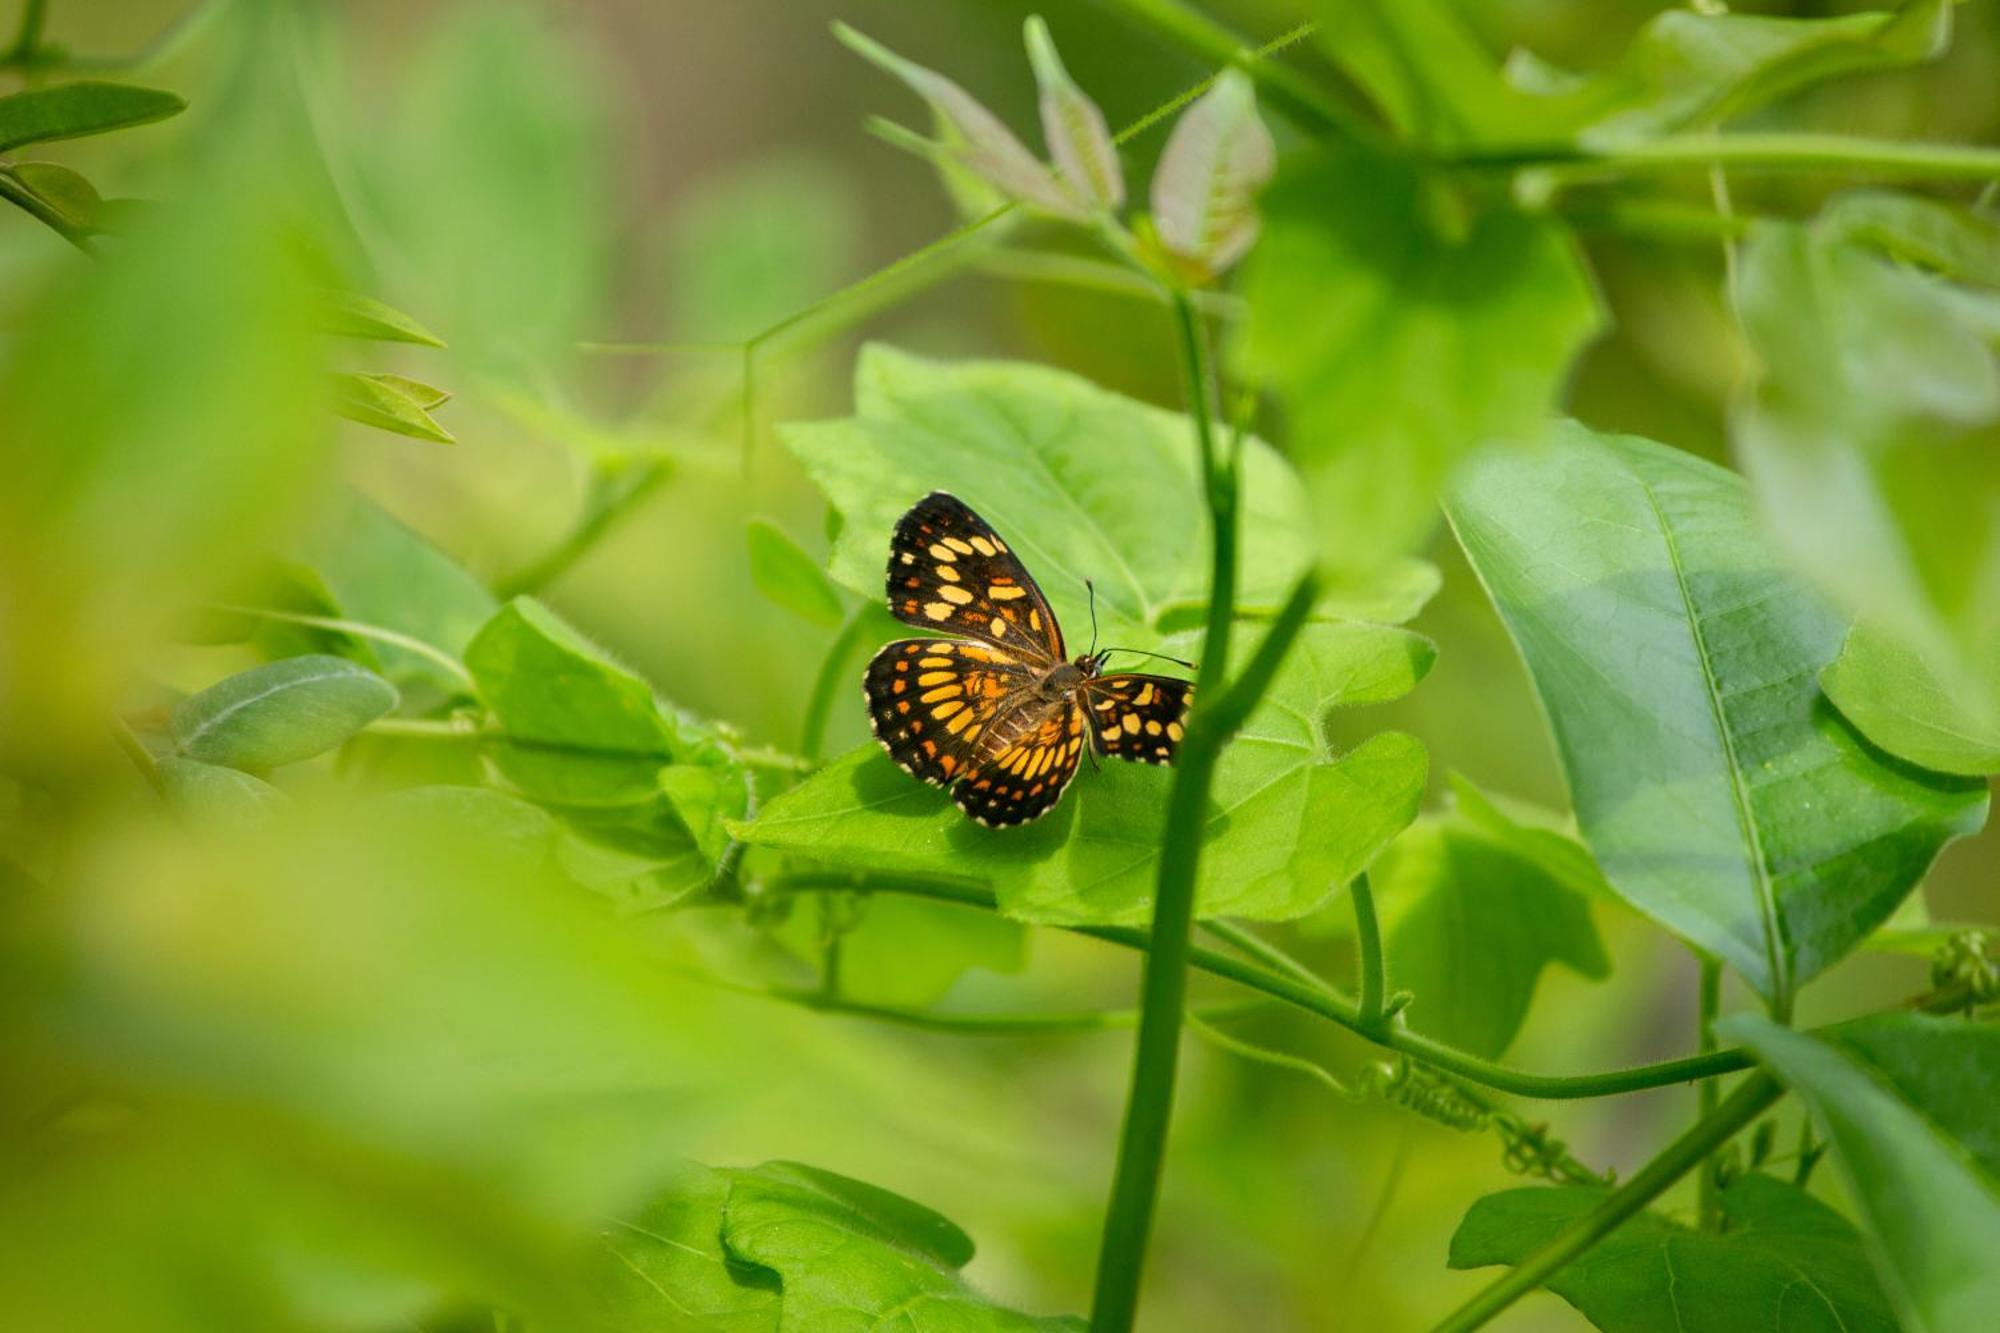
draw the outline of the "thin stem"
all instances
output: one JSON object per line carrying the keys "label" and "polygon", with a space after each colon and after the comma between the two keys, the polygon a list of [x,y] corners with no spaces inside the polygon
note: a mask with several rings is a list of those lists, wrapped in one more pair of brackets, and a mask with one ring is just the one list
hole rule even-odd
{"label": "thin stem", "polygon": [[1466,1333],[1481,1326],[1586,1251],[1643,1208],[1781,1097],[1783,1087],[1761,1070],[1745,1081],[1724,1103],[1646,1165],[1595,1208],[1531,1254],[1523,1263],[1473,1298],[1439,1324],[1435,1333]]}
{"label": "thin stem", "polygon": [[474,683],[470,672],[454,657],[433,645],[408,635],[369,623],[261,607],[216,603],[208,608],[220,612],[246,615],[334,631],[389,644],[426,658],[442,668],[471,690]]}
{"label": "thin stem", "polygon": [[[743,986],[702,977],[702,983],[737,993],[825,1013],[858,1018],[921,1030],[972,1036],[1016,1037],[1077,1035],[1133,1028],[1139,1019],[1137,1009],[1059,1011],[1032,1013],[956,1013],[868,1003],[826,994],[821,990]],[[1190,1021],[1224,1022],[1249,1016],[1268,1008],[1268,1001],[1252,1000],[1209,1005],[1191,1011]]]}
{"label": "thin stem", "polygon": [[157,761],[124,718],[114,717],[112,721],[112,732],[117,743],[156,794],[165,794],[165,785]]}
{"label": "thin stem", "polygon": [[1458,165],[1524,168],[1532,178],[1521,187],[1532,194],[1544,194],[1550,189],[1635,175],[1717,167],[1765,171],[1832,170],[1927,179],[2000,179],[2000,149],[1970,146],[1810,133],[1677,134],[1574,157],[1535,159],[1518,155],[1474,156],[1457,159]]}
{"label": "thin stem", "polygon": [[[996,247],[979,256],[975,265],[979,272],[1010,280],[1071,287],[1079,290],[1157,302],[1171,299],[1158,284],[1124,266],[1084,256],[1039,249]],[[1189,294],[1198,309],[1220,319],[1239,317],[1247,307],[1241,298],[1227,293],[1204,290]]]}
{"label": "thin stem", "polygon": [[852,611],[829,647],[820,667],[809,699],[801,732],[800,750],[807,759],[818,760],[823,756],[826,730],[839,691],[847,685],[846,666],[867,633],[870,607],[864,603]]}
{"label": "thin stem", "polygon": [[14,42],[4,57],[5,63],[32,64],[40,48],[41,38],[46,20],[47,0],[25,0]]}
{"label": "thin stem", "polygon": [[1286,1052],[1270,1049],[1217,1030],[1196,1011],[1190,1010],[1186,1016],[1189,1030],[1216,1047],[1244,1059],[1305,1076],[1345,1100],[1358,1102],[1362,1096],[1343,1083],[1330,1071],[1312,1060]]}
{"label": "thin stem", "polygon": [[[1712,1025],[1719,1015],[1722,974],[1720,960],[1704,956],[1700,960],[1698,1007],[1698,1049],[1708,1054],[1718,1048]],[[1702,1231],[1720,1230],[1721,1213],[1719,1184],[1713,1159],[1703,1160],[1697,1181],[1699,1222]],[[1719,1104],[1720,1086],[1718,1080],[1705,1080],[1697,1085],[1697,1119],[1702,1122],[1713,1116]]]}
{"label": "thin stem", "polygon": [[1324,981],[1308,967],[1280,948],[1245,928],[1222,920],[1211,920],[1200,922],[1202,929],[1266,966],[1316,988],[1326,989]]}
{"label": "thin stem", "polygon": [[1371,1031],[1379,1031],[1385,1024],[1384,1007],[1386,988],[1383,948],[1374,900],[1367,873],[1362,872],[1349,887],[1357,933],[1360,981],[1358,1017],[1362,1025]]}
{"label": "thin stem", "polygon": [[654,459],[641,464],[633,476],[618,479],[614,486],[601,477],[598,484],[607,491],[594,497],[590,510],[568,536],[540,558],[495,584],[495,593],[504,598],[536,592],[570,569],[625,517],[638,507],[667,479],[670,469],[666,460]]}

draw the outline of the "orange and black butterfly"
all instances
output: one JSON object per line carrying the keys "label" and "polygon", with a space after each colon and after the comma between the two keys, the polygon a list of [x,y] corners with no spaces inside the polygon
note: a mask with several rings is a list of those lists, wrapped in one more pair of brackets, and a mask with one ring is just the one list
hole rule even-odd
{"label": "orange and black butterfly", "polygon": [[1028,823],[1052,809],[1077,771],[1086,736],[1093,753],[1159,764],[1173,762],[1193,687],[1185,680],[1141,673],[1102,673],[1105,658],[1113,649],[1067,659],[1061,628],[1034,580],[1008,546],[969,506],[946,492],[934,492],[909,509],[895,529],[887,571],[888,610],[906,624],[954,637],[897,640],[880,649],[866,670],[865,687],[872,728],[889,755],[910,774],[930,784],[952,788],[955,804],[980,824],[997,827]]}

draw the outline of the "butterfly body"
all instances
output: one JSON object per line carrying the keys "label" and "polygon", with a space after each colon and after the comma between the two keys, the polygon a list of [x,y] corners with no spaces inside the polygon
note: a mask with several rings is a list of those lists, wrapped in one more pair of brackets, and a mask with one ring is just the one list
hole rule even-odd
{"label": "butterfly body", "polygon": [[1067,657],[1060,626],[1033,578],[999,535],[963,502],[943,491],[919,501],[897,525],[887,569],[888,610],[907,625],[955,637],[896,640],[877,652],[864,678],[872,728],[892,758],[915,778],[952,789],[954,801],[975,821],[997,827],[1029,822],[1053,808],[1076,772],[1085,745],[1098,754],[1164,764],[1177,752],[1191,687],[1185,680],[1141,673],[1104,673],[1105,652]]}

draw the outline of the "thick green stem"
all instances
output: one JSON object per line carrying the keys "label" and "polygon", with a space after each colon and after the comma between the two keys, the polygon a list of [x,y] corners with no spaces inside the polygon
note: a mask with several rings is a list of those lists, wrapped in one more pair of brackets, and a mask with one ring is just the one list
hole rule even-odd
{"label": "thick green stem", "polygon": [[[1717,1049],[1713,1025],[1719,1015],[1722,972],[1720,961],[1704,956],[1700,961],[1698,1008],[1698,1049],[1705,1054]],[[1698,1216],[1701,1229],[1708,1231],[1719,1230],[1721,1217],[1719,1184],[1713,1159],[1703,1161],[1698,1177]],[[1705,1080],[1697,1085],[1698,1121],[1705,1121],[1714,1115],[1719,1103],[1720,1087],[1716,1080]]]}
{"label": "thick green stem", "polygon": [[1371,1032],[1379,1031],[1385,1024],[1385,965],[1379,925],[1368,875],[1363,871],[1349,887],[1356,927],[1359,958],[1359,1022]]}
{"label": "thick green stem", "polygon": [[1783,1087],[1761,1070],[1745,1081],[1726,1101],[1645,1166],[1594,1209],[1530,1255],[1518,1266],[1437,1325],[1436,1333],[1466,1333],[1480,1327],[1594,1245],[1643,1208],[1763,1112],[1782,1095]]}

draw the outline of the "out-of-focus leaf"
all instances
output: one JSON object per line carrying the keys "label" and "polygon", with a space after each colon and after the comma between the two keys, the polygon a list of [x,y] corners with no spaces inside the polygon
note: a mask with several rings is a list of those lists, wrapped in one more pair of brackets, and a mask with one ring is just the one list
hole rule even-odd
{"label": "out-of-focus leaf", "polygon": [[[1863,1240],[1846,1218],[1800,1189],[1763,1174],[1747,1174],[1731,1182],[1719,1196],[1727,1227],[1719,1232],[1696,1231],[1648,1210],[1636,1216],[1550,1278],[1545,1285],[1606,1333],[1730,1333],[1750,1329],[1819,1329],[1892,1333],[1898,1327],[1888,1300],[1869,1269]],[[1475,1203],[1453,1235],[1448,1266],[1457,1269],[1517,1263],[1602,1203],[1610,1191],[1598,1187],[1518,1188],[1485,1197]]]}
{"label": "out-of-focus leaf", "polygon": [[6,169],[70,226],[85,231],[95,229],[103,200],[89,181],[76,171],[58,164],[45,162],[23,162]]}
{"label": "out-of-focus leaf", "polygon": [[301,761],[336,747],[397,705],[397,693],[386,680],[344,658],[311,654],[261,665],[230,677],[179,702],[171,712],[172,733],[181,753],[193,760],[247,770],[262,770]]}
{"label": "out-of-focus leaf", "polygon": [[2000,222],[1986,213],[1925,196],[1889,191],[1858,191],[1835,197],[1814,223],[1815,233],[1828,240],[1873,246],[1898,259],[1922,265],[1952,279],[2000,287]]}
{"label": "out-of-focus leaf", "polygon": [[1894,755],[1929,769],[1970,776],[2000,771],[2000,719],[1971,716],[1922,657],[1899,642],[1863,623],[1851,630],[1838,658],[1820,673],[1821,686],[1840,712],[1874,743]]}
{"label": "out-of-focus leaf", "polygon": [[[932,1006],[967,972],[976,968],[998,973],[1018,973],[1027,962],[1027,931],[1021,924],[986,911],[891,894],[875,894],[842,911],[854,915],[839,935],[840,994],[846,999],[873,1004],[919,1008]],[[815,967],[822,961],[820,907],[826,896],[815,894],[798,899],[777,936],[803,961]]]}
{"label": "out-of-focus leaf", "polygon": [[252,821],[266,817],[273,808],[289,801],[283,792],[257,777],[238,769],[173,755],[160,758],[158,768],[163,795],[177,809],[199,820]]}
{"label": "out-of-focus leaf", "polygon": [[[781,426],[781,437],[822,490],[843,522],[829,561],[832,578],[874,601],[881,596],[890,534],[907,507],[934,489],[950,490],[982,514],[1022,557],[1077,646],[1090,625],[1085,579],[1093,579],[1103,643],[1150,649],[1169,609],[1204,603],[1209,561],[1198,539],[1205,523],[1192,427],[1186,418],[1096,388],[1080,378],[1039,366],[1006,362],[932,363],[877,344],[864,350],[856,374],[856,416],[842,420]],[[1245,605],[1276,607],[1310,562],[1312,543],[1301,487],[1282,459],[1260,440],[1244,441],[1239,598]]]}
{"label": "out-of-focus leaf", "polygon": [[877,1187],[797,1163],[776,1162],[732,1173],[722,1215],[722,1243],[730,1258],[772,1270],[779,1280],[780,1333],[814,1333],[850,1322],[861,1328],[899,1325],[942,1333],[1082,1333],[1083,1321],[1068,1317],[1036,1318],[996,1307],[968,1286],[955,1271],[972,1257],[973,1241],[951,1222],[927,1208]]}
{"label": "out-of-focus leaf", "polygon": [[1230,267],[1252,248],[1260,230],[1257,195],[1269,180],[1275,167],[1275,149],[1270,135],[1257,113],[1253,83],[1240,70],[1230,69],[1177,120],[1156,167],[1151,186],[1152,220],[1159,242],[1167,252],[1193,266],[1201,275],[1215,275]]}
{"label": "out-of-focus leaf", "polygon": [[837,626],[844,616],[841,598],[818,563],[805,553],[784,531],[769,521],[758,519],[748,524],[747,537],[750,572],[757,589],[770,601],[815,624],[827,627]]}
{"label": "out-of-focus leaf", "polygon": [[1984,785],[1889,763],[1854,734],[1817,692],[1817,672],[1834,658],[1844,628],[1837,616],[1781,570],[1752,525],[1748,489],[1728,471],[1648,440],[1598,435],[1572,422],[1545,449],[1488,452],[1465,470],[1449,506],[1459,540],[1519,646],[1549,715],[1582,830],[1611,884],[1633,906],[1731,965],[1764,996],[1783,996],[1843,956],[1893,911],[1944,844],[1984,823]]}
{"label": "out-of-focus leaf", "polygon": [[1250,309],[1236,353],[1245,373],[1277,389],[1286,405],[1295,455],[1307,479],[1325,552],[1338,567],[1365,569],[1420,546],[1435,529],[1437,494],[1455,463],[1481,442],[1538,437],[1556,406],[1571,362],[1599,327],[1599,306],[1569,235],[1557,221],[1496,208],[1478,214],[1465,235],[1448,234],[1439,218],[1436,185],[1403,162],[1340,150],[1312,156],[1287,173],[1266,196],[1267,235],[1247,269],[1245,287]]}
{"label": "out-of-focus leaf", "polygon": [[1044,20],[1032,15],[1025,24],[1026,46],[1040,91],[1040,112],[1047,146],[1062,180],[1080,207],[1090,212],[1112,212],[1123,206],[1125,187],[1117,150],[1099,107],[1073,82],[1062,62]]}
{"label": "out-of-focus leaf", "polygon": [[409,343],[433,347],[444,347],[443,341],[405,313],[373,298],[347,291],[334,291],[327,294],[326,330],[338,335],[376,341]]}
{"label": "out-of-focus leaf", "polygon": [[952,80],[901,57],[845,24],[835,23],[833,32],[845,46],[901,81],[925,101],[953,132],[941,145],[969,171],[1001,190],[1006,197],[1056,216],[1075,219],[1088,217],[1082,207],[1072,200],[1052,171],[1035,157],[996,116]]}
{"label": "out-of-focus leaf", "polygon": [[1388,925],[1386,951],[1395,986],[1415,994],[1407,1012],[1414,1028],[1487,1058],[1502,1054],[1523,1023],[1543,968],[1559,961],[1592,980],[1606,977],[1611,967],[1590,917],[1589,903],[1532,859],[1462,817],[1420,821],[1389,847],[1372,877]]}
{"label": "out-of-focus leaf", "polygon": [[431,418],[429,410],[450,398],[448,392],[396,375],[377,373],[340,373],[333,375],[336,387],[332,406],[342,416],[385,431],[442,443],[455,443],[455,437]]}
{"label": "out-of-focus leaf", "polygon": [[2000,1272],[1991,1259],[2000,1246],[2000,1125],[1991,1112],[2000,1098],[2000,1028],[1917,1014],[1883,1016],[1844,1026],[1832,1040],[1793,1031],[1752,1014],[1738,1014],[1716,1025],[1719,1036],[1750,1046],[1768,1067],[1803,1097],[1825,1129],[1863,1225],[1875,1242],[1868,1250],[1904,1328],[1939,1332],[1980,1327],[2000,1305]]}
{"label": "out-of-focus leaf", "polygon": [[1744,323],[1764,370],[1755,395],[1731,420],[1733,445],[1759,497],[1763,517],[1785,559],[1866,627],[1862,636],[1921,664],[1901,691],[1883,672],[1837,671],[1834,682],[1864,731],[1884,747],[1936,748],[1891,715],[1904,711],[1975,739],[2000,731],[2000,505],[2000,373],[1991,334],[1970,317],[1964,294],[1927,275],[1807,229],[1772,223],[1759,226],[1744,251],[1741,288]]}
{"label": "out-of-focus leaf", "polygon": [[172,93],[127,85],[95,81],[81,81],[40,89],[34,89],[0,97],[0,153],[34,143],[88,136],[165,119],[185,109],[185,101]]}
{"label": "out-of-focus leaf", "polygon": [[1460,773],[1451,773],[1448,779],[1454,799],[1455,814],[1484,836],[1536,866],[1558,884],[1585,897],[1614,902],[1618,899],[1590,852],[1569,833],[1554,826],[1554,820],[1541,812],[1511,813]]}
{"label": "out-of-focus leaf", "polygon": [[[1324,717],[1334,707],[1389,701],[1408,692],[1426,673],[1435,653],[1428,640],[1397,628],[1346,624],[1308,626],[1258,709],[1225,751],[1215,777],[1198,904],[1201,914],[1283,919],[1302,915],[1364,867],[1414,818],[1428,768],[1424,748],[1410,736],[1386,732],[1342,753],[1325,736]],[[1027,828],[996,831],[974,825],[940,791],[918,784],[872,745],[842,758],[776,799],[740,835],[748,842],[838,866],[896,869],[984,879],[993,885],[1003,911],[1017,919],[1049,923],[1142,923],[1149,918],[1170,773],[1153,766],[1107,761],[1098,773],[1082,772],[1058,809]],[[1198,652],[1192,639],[1168,639],[1167,651]],[[1235,652],[1247,655],[1259,636],[1243,633]]]}

